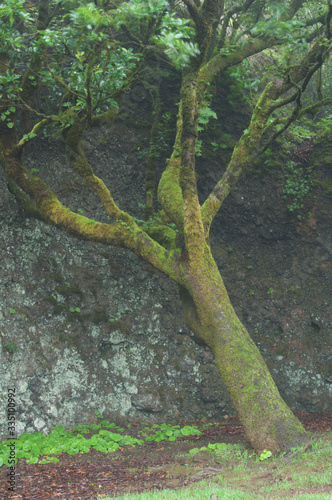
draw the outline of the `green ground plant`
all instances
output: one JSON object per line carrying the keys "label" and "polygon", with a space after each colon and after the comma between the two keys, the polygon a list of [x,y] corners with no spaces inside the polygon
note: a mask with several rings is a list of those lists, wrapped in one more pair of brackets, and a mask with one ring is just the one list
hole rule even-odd
{"label": "green ground plant", "polygon": [[200,435],[202,434],[197,427],[193,426],[185,426],[181,428],[180,425],[172,425],[164,423],[160,425],[155,424],[151,427],[153,428],[147,427],[139,433],[144,437],[146,442],[154,441],[158,442],[163,441],[175,441],[179,437],[195,435]]}
{"label": "green ground plant", "polygon": [[[283,192],[283,198],[286,200],[288,209],[290,213],[296,212],[304,207],[304,201],[308,194],[310,190],[312,182],[310,175],[311,172],[304,172],[304,168],[298,167],[294,161],[290,160],[286,165],[285,174],[285,182]],[[297,218],[302,218],[301,214]]]}
{"label": "green ground plant", "polygon": [[[96,411],[97,418],[101,420],[98,424],[80,425],[70,430],[65,430],[63,426],[59,426],[46,436],[39,432],[28,434],[22,434],[16,442],[16,459],[32,464],[50,464],[61,461],[63,454],[74,455],[87,453],[92,449],[107,454],[111,453],[116,460],[127,457],[126,447],[131,447],[130,454],[131,458],[146,443],[165,441],[161,450],[166,446],[174,451],[173,458],[169,461],[170,455],[167,451],[168,462],[158,468],[164,468],[166,476],[178,467],[183,469],[179,473],[182,479],[184,469],[188,480],[186,488],[177,489],[183,485],[183,480],[173,489],[163,489],[163,491],[123,494],[119,498],[126,500],[185,500],[214,498],[213,495],[224,500],[246,500],[290,498],[294,500],[331,500],[332,468],[332,435],[311,433],[310,442],[292,449],[288,452],[273,454],[267,449],[258,455],[244,443],[231,444],[222,442],[209,443],[205,446],[189,448],[194,441],[176,440],[188,436],[200,436],[204,431],[212,426],[220,426],[221,422],[205,423],[198,425],[174,425],[165,423],[161,424],[148,425],[143,422],[123,427],[102,419],[102,414]],[[8,441],[3,441],[0,445],[0,464],[5,466],[8,462]],[[134,476],[147,470],[145,464],[139,470],[133,469]],[[90,500],[111,500],[106,495]],[[142,438],[132,436],[133,432]],[[162,450],[160,457],[162,465]]]}
{"label": "green ground plant", "polygon": [[[73,455],[81,453],[88,453],[92,447],[101,452],[113,452],[119,449],[120,446],[128,446],[141,445],[145,441],[134,438],[129,435],[124,435],[117,433],[125,430],[117,426],[104,419],[100,424],[84,425],[80,425],[71,430],[65,430],[64,426],[56,426],[49,435],[44,435],[41,431],[29,434],[24,432],[15,442],[15,448],[16,464],[19,459],[26,459],[26,463],[36,463],[43,464],[53,462],[59,462],[58,458],[51,455],[59,455],[62,453]],[[8,446],[8,441],[4,441],[0,443],[0,466],[8,464],[10,450]],[[89,438],[86,438],[82,435],[92,432],[97,432]],[[114,432],[107,429],[117,430],[119,432]]]}
{"label": "green ground plant", "polygon": [[188,454],[188,477],[196,472],[190,467],[190,460],[197,456],[196,464],[203,460],[203,454],[207,453],[214,457],[212,468],[206,467],[205,472],[214,471],[211,477],[190,485],[184,488],[174,490],[166,489],[159,491],[136,494],[121,495],[122,500],[185,500],[215,498],[226,500],[247,500],[287,498],[294,500],[331,500],[332,496],[331,486],[332,474],[332,447],[331,438],[325,437],[304,445],[292,449],[290,453],[282,453],[278,455],[271,455],[267,449],[259,457],[243,444],[214,443],[204,447],[191,449]]}
{"label": "green ground plant", "polygon": [[10,341],[8,341],[5,345],[5,349],[11,354],[12,354],[19,350],[19,349],[16,344]]}
{"label": "green ground plant", "polygon": [[[127,494],[117,498],[124,500],[201,500],[211,498],[226,500],[257,500],[257,494],[249,494],[239,489],[232,489],[225,487],[219,487],[209,481],[202,481],[199,484],[189,488],[178,490],[163,490],[159,492],[148,492],[140,494]],[[292,496],[292,500],[331,500],[331,494],[301,494]],[[99,497],[98,500],[111,500],[111,497]]]}
{"label": "green ground plant", "polygon": [[[53,462],[59,462],[59,458],[49,455],[58,455],[65,453],[72,455],[83,453],[88,453],[92,447],[98,451],[106,453],[117,451],[120,447],[129,446],[141,445],[145,442],[175,441],[177,437],[189,436],[202,434],[196,426],[185,426],[165,424],[155,424],[151,427],[146,426],[140,433],[143,439],[138,439],[126,434],[122,435],[124,428],[119,427],[107,420],[103,420],[99,424],[85,425],[80,425],[71,430],[67,430],[62,426],[56,426],[49,435],[44,435],[41,431],[29,434],[24,432],[15,442],[15,450],[16,462],[20,459],[26,459],[26,463],[36,463],[43,464]],[[5,465],[9,465],[10,448],[8,446],[8,441],[4,441],[0,443],[0,466]],[[93,434],[90,438],[86,438],[82,435],[93,432]],[[111,429],[118,432],[109,431]]]}

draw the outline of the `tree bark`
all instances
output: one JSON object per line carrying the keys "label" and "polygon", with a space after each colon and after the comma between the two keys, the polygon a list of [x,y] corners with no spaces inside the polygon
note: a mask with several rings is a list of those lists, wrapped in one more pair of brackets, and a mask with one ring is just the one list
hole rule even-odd
{"label": "tree bark", "polygon": [[185,317],[188,325],[198,339],[209,347],[214,355],[216,363],[225,383],[248,440],[257,453],[261,453],[265,448],[273,453],[287,450],[307,441],[308,437],[303,427],[283,400],[259,351],[246,329],[237,316],[230,302],[225,286],[207,244],[203,258],[199,266],[195,267],[186,262],[186,287],[180,287],[180,295],[183,305]]}

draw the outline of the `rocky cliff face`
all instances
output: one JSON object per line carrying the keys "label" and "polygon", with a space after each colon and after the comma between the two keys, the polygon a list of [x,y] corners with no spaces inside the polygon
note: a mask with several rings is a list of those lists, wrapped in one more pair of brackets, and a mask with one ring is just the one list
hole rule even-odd
{"label": "rocky cliff face", "polygon": [[[0,287],[1,393],[4,398],[9,388],[16,388],[18,432],[48,431],[58,424],[69,426],[96,421],[96,412],[113,421],[121,419],[163,421],[218,418],[233,410],[209,350],[197,344],[184,322],[176,285],[126,251],[78,241],[40,222],[27,218],[1,177],[0,182],[1,265]],[[331,181],[332,143],[325,140],[315,146],[311,160],[315,167],[316,186],[305,204],[308,215],[299,220],[289,213],[282,197],[282,180],[279,175],[252,173],[242,180],[222,208],[214,223],[211,244],[235,308],[262,352],[284,398],[292,409],[319,412],[332,409],[332,354],[331,350],[332,244],[331,226],[332,202],[328,188]],[[137,203],[144,203],[144,164],[141,153],[148,144],[148,129],[129,127],[120,121],[111,127],[92,130],[86,137],[85,146],[94,169],[111,188],[120,207],[142,218],[143,211]],[[61,145],[44,140],[29,151],[29,168],[39,168],[41,175],[51,181],[62,200],[91,218],[107,220],[92,194],[80,185],[80,180],[69,173]],[[218,167],[218,157],[214,164],[201,158],[199,169],[203,198],[213,184]],[[5,404],[1,404],[1,429],[6,430]]]}

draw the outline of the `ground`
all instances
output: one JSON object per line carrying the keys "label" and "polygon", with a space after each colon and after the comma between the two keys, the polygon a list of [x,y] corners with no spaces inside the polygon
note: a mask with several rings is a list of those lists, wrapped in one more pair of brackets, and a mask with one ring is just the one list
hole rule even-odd
{"label": "ground", "polygon": [[[98,494],[102,497],[109,496],[114,497],[128,492],[135,493],[145,490],[176,489],[219,474],[230,474],[234,468],[235,462],[228,462],[226,469],[208,452],[201,452],[193,456],[186,455],[190,449],[205,446],[209,443],[226,443],[247,445],[243,430],[236,417],[231,417],[208,426],[203,422],[190,422],[190,425],[196,425],[203,430],[202,435],[178,438],[176,442],[150,442],[140,446],[123,448],[117,452],[106,454],[93,450],[86,454],[76,455],[63,454],[59,456],[60,462],[53,464],[37,465],[20,462],[16,473],[17,487],[15,494],[8,496],[6,481],[6,467],[0,468],[0,498],[15,500],[94,500]],[[314,439],[328,436],[331,443],[332,421],[332,412],[322,414],[310,414],[302,413],[297,415]],[[259,471],[250,487],[254,493],[258,478],[268,481],[275,480],[272,466],[265,476]],[[133,422],[130,429],[130,434],[139,437],[138,432],[143,425]],[[320,492],[332,491],[332,484],[328,484],[328,489],[319,489]],[[187,421],[182,425],[188,425]]]}

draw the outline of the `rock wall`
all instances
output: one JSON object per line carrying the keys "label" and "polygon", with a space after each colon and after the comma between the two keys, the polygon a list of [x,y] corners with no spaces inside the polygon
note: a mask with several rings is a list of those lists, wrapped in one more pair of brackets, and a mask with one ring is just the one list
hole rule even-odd
{"label": "rock wall", "polygon": [[[177,421],[218,418],[233,410],[209,350],[197,344],[185,324],[175,284],[126,251],[76,240],[45,224],[28,218],[7,188],[5,177],[0,177],[1,268],[0,285],[0,333],[1,347],[0,382],[2,399],[0,421],[1,435],[6,436],[6,396],[9,388],[16,388],[17,432],[49,431],[60,423],[67,427],[97,421],[96,413],[116,422],[123,420]],[[261,350],[284,398],[292,409],[319,412],[332,409],[332,355],[331,348],[332,314],[331,218],[332,202],[322,183],[332,178],[326,160],[319,170],[315,197],[309,198],[311,216],[299,221],[289,214],[282,198],[280,179],[272,175],[249,176],[242,180],[222,208],[215,221],[211,238],[212,248],[236,310]],[[120,121],[111,127],[92,130],[86,137],[85,146],[90,160],[96,171],[111,188],[120,207],[142,218],[143,211],[137,203],[144,203],[144,162],[141,155],[148,145],[148,128],[130,128]],[[62,200],[75,210],[83,210],[88,217],[107,221],[95,198],[68,169],[62,145],[44,140],[29,151],[28,166],[37,169],[52,184]],[[213,176],[202,158],[200,168],[202,199],[214,183]],[[318,158],[321,150],[318,143],[314,152]]]}

